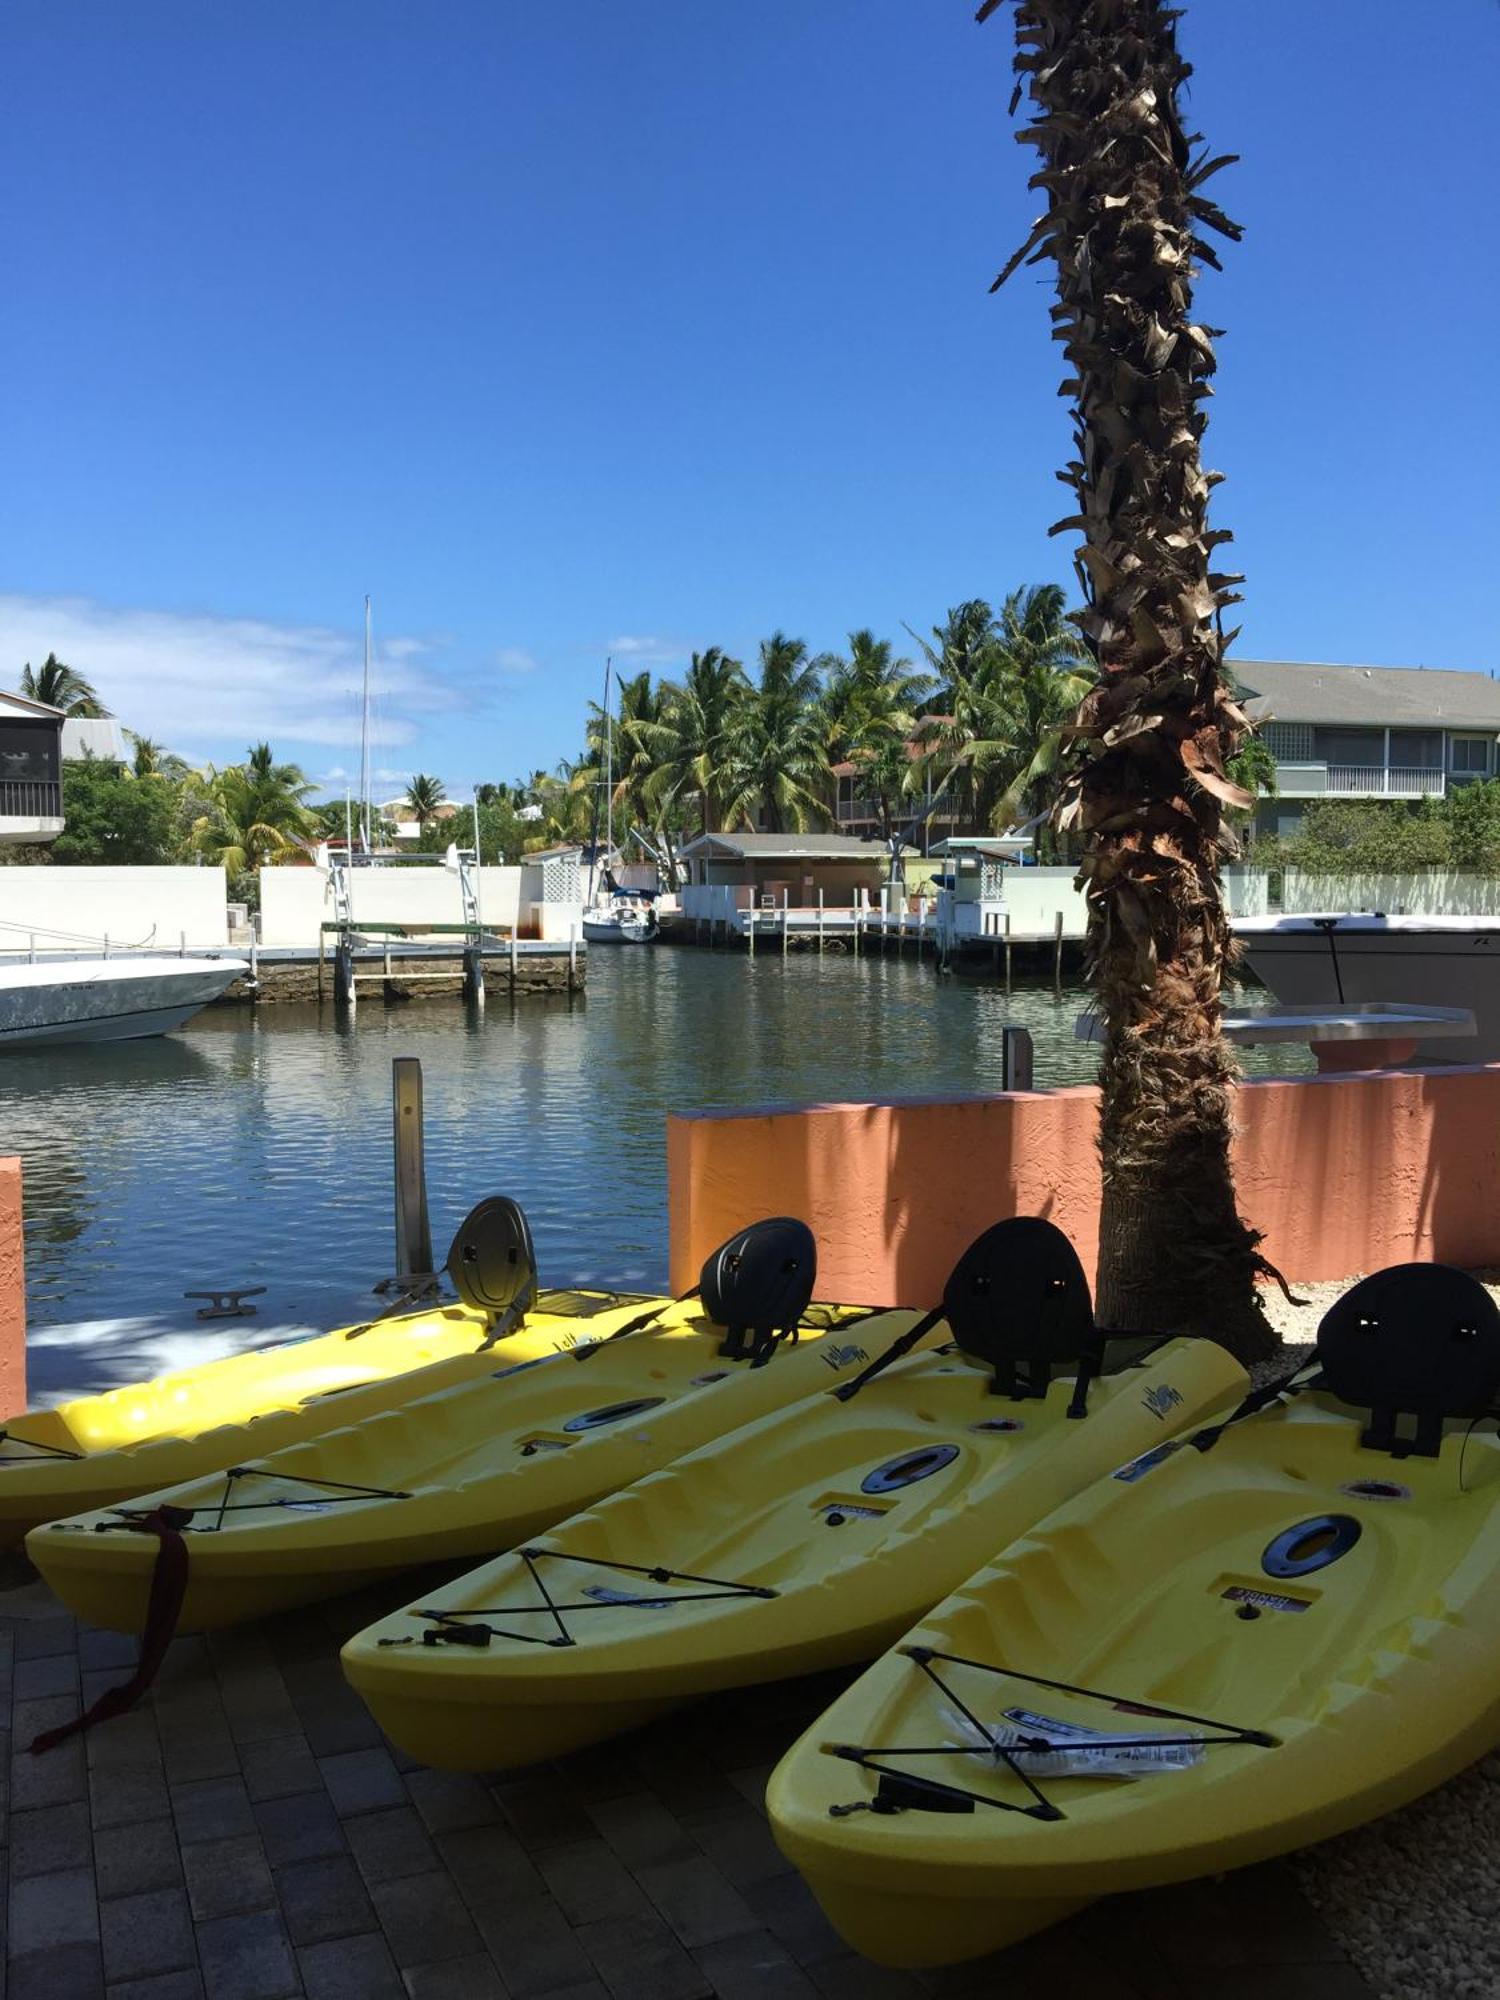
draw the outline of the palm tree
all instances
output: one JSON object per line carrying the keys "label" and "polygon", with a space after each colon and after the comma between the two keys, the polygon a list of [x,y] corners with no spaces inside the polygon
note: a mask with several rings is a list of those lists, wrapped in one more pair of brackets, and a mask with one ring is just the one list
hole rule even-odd
{"label": "palm tree", "polygon": [[995,832],[1040,810],[1044,802],[1041,795],[1058,762],[1062,746],[1060,730],[1095,682],[1094,662],[1076,627],[1064,616],[1065,594],[1059,585],[1045,584],[1010,593],[999,615],[998,656],[1018,771],[1005,798],[1000,801],[992,822]]}
{"label": "palm tree", "polygon": [[35,671],[29,662],[23,667],[19,691],[33,700],[61,710],[65,715],[82,718],[106,718],[111,713],[102,703],[91,681],[77,670],[59,661],[54,653],[49,652],[41,668]]}
{"label": "palm tree", "polygon": [[416,818],[419,828],[424,830],[437,813],[438,808],[446,802],[445,786],[439,777],[418,772],[409,780],[405,793],[405,799]]}
{"label": "palm tree", "polygon": [[[1217,262],[1203,232],[1240,233],[1201,189],[1228,157],[1210,159],[1181,125],[1179,95],[1188,77],[1167,0],[1018,0],[1017,96],[1029,89],[1046,212],[995,283],[1035,253],[1056,261],[1055,333],[1065,344],[1078,450],[1064,477],[1077,493],[1078,511],[1056,527],[1080,531],[1079,570],[1088,599],[1078,621],[1099,671],[1072,728],[1058,823],[1081,830],[1093,976],[1103,1017],[1099,1311],[1102,1323],[1210,1335],[1250,1358],[1275,1344],[1257,1301],[1258,1235],[1238,1214],[1230,1161],[1234,1064],[1221,1033],[1221,986],[1232,948],[1218,870],[1230,836],[1223,812],[1250,799],[1225,773],[1248,729],[1224,679],[1222,613],[1240,579],[1213,568],[1225,530],[1210,530],[1200,445],[1214,357],[1210,332],[1190,314],[1195,257]],[[981,21],[1000,3],[982,0]]]}
{"label": "palm tree", "polygon": [[133,746],[132,765],[133,775],[138,778],[165,778],[164,759],[167,755],[163,745],[153,739],[127,731]]}
{"label": "palm tree", "polygon": [[222,865],[231,878],[263,865],[273,865],[298,856],[300,841],[318,831],[318,823],[306,804],[314,788],[296,764],[277,764],[268,743],[251,746],[244,764],[204,774],[209,807],[194,823],[192,836],[194,849]]}
{"label": "palm tree", "polygon": [[750,692],[742,664],[714,645],[694,655],[682,681],[663,683],[659,719],[636,723],[636,740],[655,765],[654,796],[659,809],[695,796],[701,831],[718,831],[726,822],[724,763],[730,732]]}
{"label": "palm tree", "polygon": [[777,631],[760,646],[760,681],[749,697],[740,703],[726,731],[722,763],[726,815],[731,824],[743,820],[770,832],[800,830],[830,817],[826,801],[829,772],[827,736],[821,701],[822,690],[818,667],[809,659],[806,644]]}
{"label": "palm tree", "polygon": [[866,628],[849,634],[849,654],[821,661],[825,676],[822,702],[830,756],[835,762],[876,753],[894,739],[906,743],[935,684],[932,674],[916,669],[908,658],[893,658],[892,642],[878,639]]}

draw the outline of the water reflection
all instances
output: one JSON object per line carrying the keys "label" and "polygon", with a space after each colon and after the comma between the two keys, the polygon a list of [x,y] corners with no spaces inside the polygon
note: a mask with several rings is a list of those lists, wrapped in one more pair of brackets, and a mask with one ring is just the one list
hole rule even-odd
{"label": "water reflection", "polygon": [[[473,1199],[495,1188],[517,1193],[533,1219],[544,1281],[599,1280],[659,1287],[666,1271],[664,1120],[669,1109],[994,1091],[1001,1086],[1001,1028],[1017,1022],[1033,1032],[1039,1086],[1089,1081],[1097,1053],[1072,1037],[1083,993],[941,980],[912,960],[757,959],[682,949],[594,954],[588,997],[517,1001],[493,992],[483,1015],[444,1001],[389,1009],[365,1003],[347,1031],[314,1006],[209,1015],[171,1039],[7,1055],[0,1065],[0,1146],[25,1158],[32,1383],[43,1394],[131,1378],[157,1365],[363,1315],[373,1282],[391,1270],[390,1061],[398,1053],[422,1058],[434,1237],[441,1246]],[[267,1285],[257,1319],[200,1327],[181,1293],[205,1285]]]}

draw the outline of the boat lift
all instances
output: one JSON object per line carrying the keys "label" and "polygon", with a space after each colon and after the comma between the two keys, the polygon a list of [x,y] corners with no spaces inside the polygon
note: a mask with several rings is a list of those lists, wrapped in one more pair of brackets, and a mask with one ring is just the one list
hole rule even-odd
{"label": "boat lift", "polygon": [[[360,984],[386,983],[398,977],[405,983],[450,979],[449,971],[416,969],[408,958],[397,967],[392,959],[391,940],[417,937],[462,938],[463,996],[482,1006],[485,995],[483,952],[485,933],[480,910],[477,850],[454,848],[446,855],[364,856],[348,853],[329,855],[330,888],[335,916],[319,925],[318,994],[322,999],[326,941],[333,939],[332,981],[335,1004],[354,1009]],[[446,923],[355,919],[351,878],[355,869],[414,865],[443,866],[457,870],[462,922]],[[378,937],[385,942],[379,969],[359,970],[358,946]]]}

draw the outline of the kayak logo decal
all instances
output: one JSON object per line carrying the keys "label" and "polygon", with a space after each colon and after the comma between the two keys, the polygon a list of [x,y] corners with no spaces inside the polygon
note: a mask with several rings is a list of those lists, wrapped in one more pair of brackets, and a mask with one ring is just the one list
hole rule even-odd
{"label": "kayak logo decal", "polygon": [[1142,1397],[1141,1406],[1160,1420],[1164,1420],[1173,1409],[1183,1403],[1183,1397],[1180,1391],[1169,1383],[1150,1386]]}
{"label": "kayak logo decal", "polygon": [[833,1370],[837,1371],[856,1362],[865,1363],[869,1361],[870,1357],[867,1351],[859,1345],[851,1343],[826,1347],[821,1350],[820,1358]]}

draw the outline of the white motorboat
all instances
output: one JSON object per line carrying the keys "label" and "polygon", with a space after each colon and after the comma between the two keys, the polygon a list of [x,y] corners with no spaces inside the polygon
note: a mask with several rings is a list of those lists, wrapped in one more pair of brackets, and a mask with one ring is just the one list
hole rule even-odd
{"label": "white motorboat", "polygon": [[1500,1061],[1500,918],[1330,913],[1238,919],[1232,928],[1245,947],[1251,969],[1278,1001],[1289,1007],[1339,1006],[1375,1002],[1471,1010],[1477,1028],[1473,1038],[1418,1044],[1424,1062],[1475,1063]]}
{"label": "white motorboat", "polygon": [[631,896],[627,891],[618,895],[611,903],[586,909],[582,921],[583,936],[589,944],[647,944],[655,941],[660,926],[653,906],[648,900]]}
{"label": "white motorboat", "polygon": [[231,957],[201,959],[137,955],[0,964],[0,1048],[141,1038],[167,1033],[183,1024],[250,971],[247,961]]}

